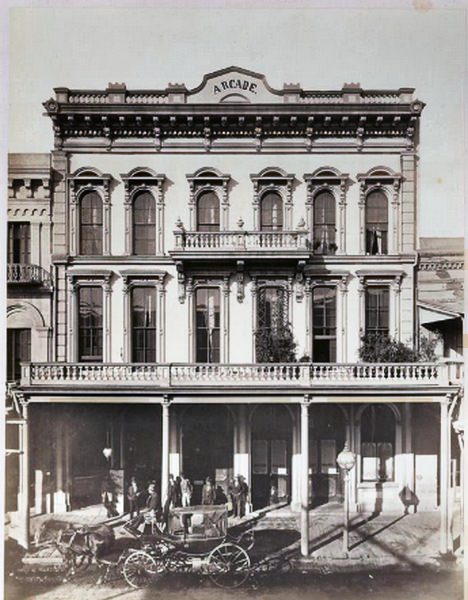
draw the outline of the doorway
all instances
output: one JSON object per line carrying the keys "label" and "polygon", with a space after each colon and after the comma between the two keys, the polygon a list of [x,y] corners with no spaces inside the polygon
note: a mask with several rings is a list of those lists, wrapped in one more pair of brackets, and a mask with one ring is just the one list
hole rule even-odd
{"label": "doorway", "polygon": [[292,421],[290,412],[285,406],[277,405],[258,406],[254,411],[251,425],[252,445],[251,460],[252,484],[251,497],[254,510],[275,502],[289,501],[290,493]]}
{"label": "doorway", "polygon": [[231,412],[223,405],[198,405],[189,407],[184,411],[182,419],[182,429],[183,473],[192,481],[194,489],[192,499],[192,504],[199,504],[201,500],[201,491],[205,478],[209,476],[216,486],[220,486],[226,494],[229,483],[233,476],[233,422]]}
{"label": "doorway", "polygon": [[318,506],[330,502],[343,500],[343,491],[340,470],[336,462],[337,455],[343,449],[346,437],[346,423],[343,411],[339,406],[331,404],[316,404],[312,408],[309,429],[309,462],[312,473],[312,507]]}

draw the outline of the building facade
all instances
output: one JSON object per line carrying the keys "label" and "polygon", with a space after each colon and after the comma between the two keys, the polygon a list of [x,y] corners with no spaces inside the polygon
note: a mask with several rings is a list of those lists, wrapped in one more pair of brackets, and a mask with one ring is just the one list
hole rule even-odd
{"label": "building facade", "polygon": [[206,75],[195,90],[175,83],[162,90],[128,90],[124,84],[111,84],[104,90],[55,89],[55,97],[43,103],[55,136],[51,154],[10,156],[8,279],[8,380],[18,383],[10,386],[10,503],[22,542],[27,543],[29,514],[64,511],[99,502],[101,481],[110,469],[120,496],[131,475],[159,482],[164,497],[169,474],[185,473],[195,482],[195,502],[206,475],[226,489],[231,477],[241,473],[249,483],[252,509],[268,506],[273,485],[279,499],[302,511],[302,553],[308,553],[308,523],[316,505],[343,501],[343,483],[335,458],[346,442],[357,458],[351,473],[350,497],[354,511],[400,511],[406,498],[416,498],[419,509],[441,511],[441,552],[450,549],[449,522],[450,488],[456,488],[457,445],[452,449],[451,419],[459,411],[462,379],[459,350],[434,363],[367,364],[358,361],[363,336],[384,335],[413,347],[419,344],[417,209],[419,124],[424,106],[411,89],[365,90],[351,83],[336,91],[308,91],[293,83],[273,90],[262,75],[234,67]]}

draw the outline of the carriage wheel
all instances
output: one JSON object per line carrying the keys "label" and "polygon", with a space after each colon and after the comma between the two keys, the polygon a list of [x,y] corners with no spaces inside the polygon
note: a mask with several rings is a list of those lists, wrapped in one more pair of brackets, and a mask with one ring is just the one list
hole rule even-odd
{"label": "carriage wheel", "polygon": [[209,574],[210,578],[217,586],[225,588],[234,588],[243,584],[249,575],[250,563],[250,559],[246,551],[241,547],[236,544],[230,543],[223,543],[213,549],[208,558],[209,570]]}
{"label": "carriage wheel", "polygon": [[127,583],[134,588],[140,588],[145,587],[150,584],[150,583],[158,572],[158,568],[155,559],[149,554],[143,551],[137,550],[139,551],[132,552],[126,559],[123,566],[122,572]]}

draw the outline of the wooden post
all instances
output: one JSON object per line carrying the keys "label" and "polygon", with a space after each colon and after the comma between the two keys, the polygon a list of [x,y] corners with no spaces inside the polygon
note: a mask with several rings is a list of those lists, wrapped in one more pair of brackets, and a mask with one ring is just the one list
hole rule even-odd
{"label": "wooden post", "polygon": [[21,490],[19,506],[20,532],[18,539],[19,544],[27,550],[29,549],[30,510],[29,493],[29,450],[28,427],[28,409],[26,404],[23,404],[23,421],[20,427],[20,488]]}
{"label": "wooden post", "polygon": [[169,408],[170,402],[168,396],[165,396],[162,405],[162,456],[161,483],[161,502],[164,503],[167,497],[168,490],[169,468],[169,439],[170,421]]}
{"label": "wooden post", "polygon": [[301,406],[301,461],[302,465],[301,474],[301,552],[302,556],[309,556],[309,406],[310,400],[309,396],[305,396]]}
{"label": "wooden post", "polygon": [[449,546],[448,541],[449,526],[448,503],[448,496],[450,483],[449,476],[449,421],[448,416],[449,400],[450,396],[446,396],[440,403],[440,414],[441,418],[440,429],[440,554],[444,555],[448,553]]}

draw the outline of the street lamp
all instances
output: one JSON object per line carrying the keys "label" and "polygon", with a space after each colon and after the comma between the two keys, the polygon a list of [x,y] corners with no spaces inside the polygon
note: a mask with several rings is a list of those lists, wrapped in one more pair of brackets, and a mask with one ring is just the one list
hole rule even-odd
{"label": "street lamp", "polygon": [[103,452],[103,454],[108,463],[108,464],[110,468],[110,461],[112,454],[112,448],[110,447],[105,447],[102,452]]}
{"label": "street lamp", "polygon": [[344,517],[343,540],[343,551],[346,556],[349,550],[349,472],[355,466],[356,456],[349,448],[346,441],[343,450],[338,455],[336,460],[339,467],[343,470],[344,476]]}

